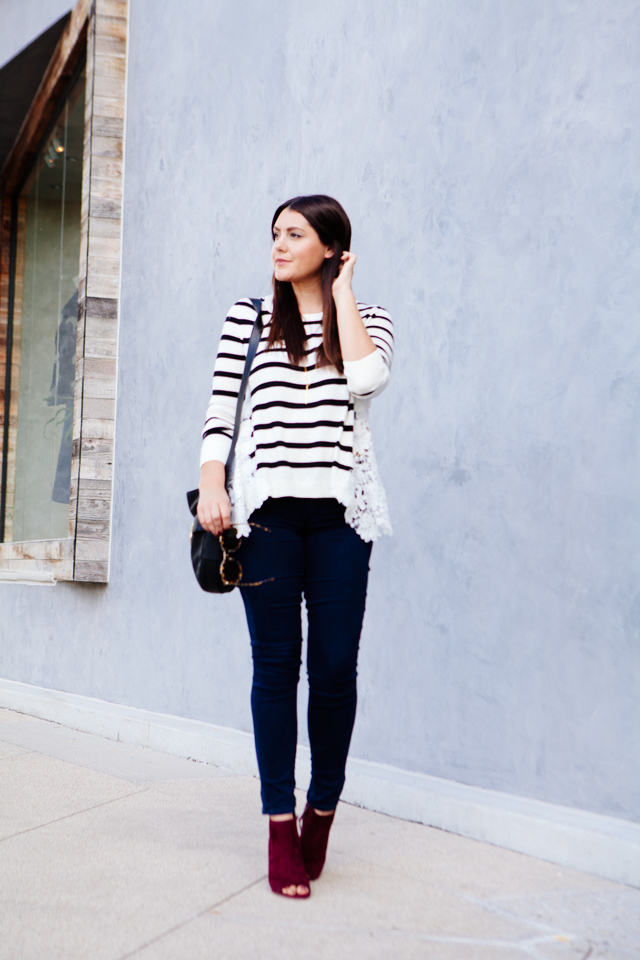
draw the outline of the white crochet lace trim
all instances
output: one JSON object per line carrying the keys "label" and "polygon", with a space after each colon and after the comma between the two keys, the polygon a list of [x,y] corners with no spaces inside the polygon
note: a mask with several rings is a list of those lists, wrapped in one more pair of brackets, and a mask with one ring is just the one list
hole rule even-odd
{"label": "white crochet lace trim", "polygon": [[375,541],[382,534],[392,535],[392,531],[385,492],[379,476],[368,415],[370,402],[356,398],[354,402],[354,459],[352,496],[350,502],[345,502],[345,519],[356,531],[364,541]]}
{"label": "white crochet lace trim", "polygon": [[[352,471],[332,470],[331,491],[333,496],[345,506],[345,519],[365,542],[375,541],[383,534],[391,535],[392,531],[385,492],[379,477],[368,416],[370,401],[354,399],[354,434],[353,438],[354,466]],[[253,511],[259,508],[272,494],[269,484],[268,471],[258,471],[250,402],[247,396],[243,410],[243,416],[236,449],[235,465],[229,488],[232,511],[231,518],[240,536],[248,536],[251,531],[248,521]]]}

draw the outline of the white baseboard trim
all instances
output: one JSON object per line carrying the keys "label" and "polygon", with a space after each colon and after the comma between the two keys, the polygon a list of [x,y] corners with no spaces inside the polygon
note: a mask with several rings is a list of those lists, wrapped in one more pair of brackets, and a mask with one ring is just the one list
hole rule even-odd
{"label": "white baseboard trim", "polygon": [[4,570],[0,570],[0,582],[5,583],[10,583],[22,585],[56,586],[55,576],[51,573],[36,571],[25,572]]}
{"label": "white baseboard trim", "polygon": [[[633,822],[411,772],[383,764],[349,758],[343,801],[365,808],[431,826],[627,884],[640,887],[640,824]],[[0,706],[111,739],[145,746],[180,757],[191,757],[247,775],[258,775],[252,734],[195,720],[110,703],[94,698],[52,690],[15,681],[0,679]],[[308,747],[298,747],[297,781],[299,786],[308,784],[310,764]]]}

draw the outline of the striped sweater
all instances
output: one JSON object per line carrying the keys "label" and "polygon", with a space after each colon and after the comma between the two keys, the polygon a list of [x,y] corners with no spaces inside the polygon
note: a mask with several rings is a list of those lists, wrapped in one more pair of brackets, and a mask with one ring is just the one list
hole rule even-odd
{"label": "striped sweater", "polygon": [[[263,302],[264,330],[251,371],[236,455],[235,473],[241,475],[231,478],[232,521],[243,525],[252,511],[269,497],[334,497],[347,506],[354,496],[353,473],[358,451],[354,451],[354,428],[357,410],[366,411],[369,401],[383,390],[389,380],[393,346],[393,325],[387,313],[380,306],[357,304],[376,351],[361,360],[344,362],[344,376],[331,366],[316,367],[316,351],[322,340],[322,315],[305,315],[306,349],[302,365],[291,365],[284,345],[266,350],[271,321],[272,297]],[[207,410],[200,461],[226,461],[230,447],[239,388],[255,314],[249,300],[240,300],[232,307],[225,321],[214,371],[212,394]],[[244,511],[235,500],[246,504]],[[253,489],[238,490],[240,485]]]}

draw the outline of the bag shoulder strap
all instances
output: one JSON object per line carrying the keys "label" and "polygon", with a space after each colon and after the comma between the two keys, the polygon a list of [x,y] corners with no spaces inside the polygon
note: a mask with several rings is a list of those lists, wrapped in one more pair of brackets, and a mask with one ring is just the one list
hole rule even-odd
{"label": "bag shoulder strap", "polygon": [[250,336],[242,379],[240,385],[238,395],[234,428],[230,449],[225,467],[226,479],[227,484],[233,468],[235,457],[235,449],[239,433],[245,396],[252,364],[260,342],[263,329],[262,314],[263,299],[252,299],[251,301],[257,315]]}

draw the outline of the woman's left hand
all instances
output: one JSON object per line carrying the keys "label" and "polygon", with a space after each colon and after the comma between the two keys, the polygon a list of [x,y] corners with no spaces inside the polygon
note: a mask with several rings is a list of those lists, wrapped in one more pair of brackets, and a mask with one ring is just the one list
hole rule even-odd
{"label": "woman's left hand", "polygon": [[332,284],[332,291],[337,313],[338,334],[343,361],[350,361],[359,360],[374,352],[376,348],[368,333],[363,321],[351,286],[354,268],[357,258],[354,253],[345,251],[341,256],[340,272]]}
{"label": "woman's left hand", "polygon": [[349,251],[344,251],[341,256],[340,272],[332,285],[332,291],[335,296],[351,290],[354,269],[357,258],[355,254]]}

